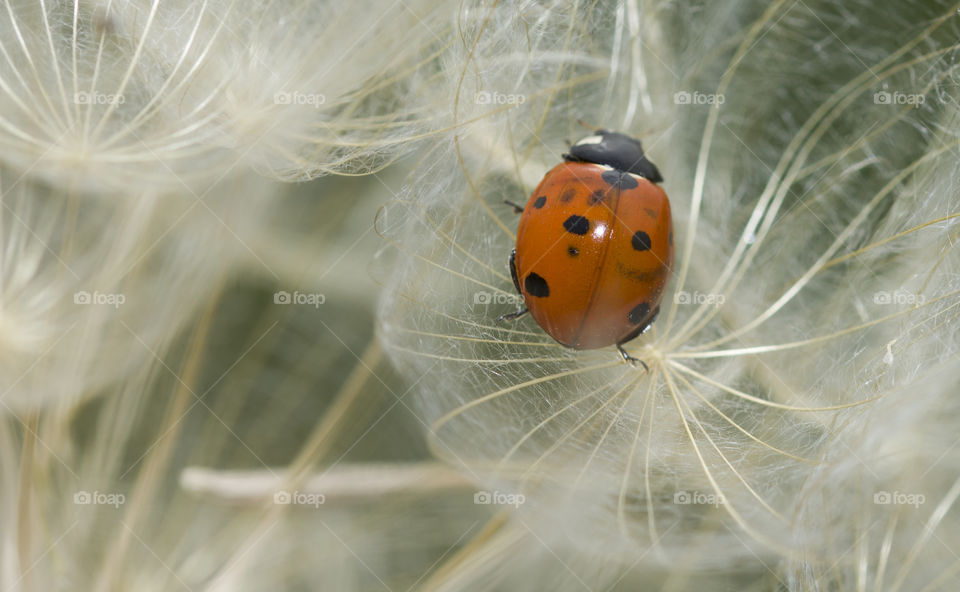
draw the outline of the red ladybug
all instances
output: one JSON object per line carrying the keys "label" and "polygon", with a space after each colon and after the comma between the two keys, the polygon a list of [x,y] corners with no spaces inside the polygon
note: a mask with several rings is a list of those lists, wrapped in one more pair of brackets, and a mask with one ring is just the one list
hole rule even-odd
{"label": "red ladybug", "polygon": [[514,283],[527,307],[497,320],[516,319],[529,311],[540,326],[559,343],[578,350],[615,346],[626,361],[643,363],[627,354],[621,346],[644,332],[654,321],[672,270],[674,254],[670,205],[666,192],[657,184],[663,180],[655,166],[644,155],[640,142],[626,135],[599,129],[595,134],[572,145],[563,162],[548,172],[535,190],[522,211],[515,247],[508,262]]}

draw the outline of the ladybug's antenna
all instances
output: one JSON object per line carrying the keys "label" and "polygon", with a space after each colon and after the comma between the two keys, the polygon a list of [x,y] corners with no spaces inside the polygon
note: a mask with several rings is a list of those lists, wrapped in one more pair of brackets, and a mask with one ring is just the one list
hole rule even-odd
{"label": "ladybug's antenna", "polygon": [[602,129],[606,129],[603,126],[591,124],[588,123],[581,118],[577,118],[577,122],[579,125],[588,129],[592,132]]}
{"label": "ladybug's antenna", "polygon": [[579,127],[584,127],[588,129],[592,134],[598,131],[606,128],[601,125],[595,125],[591,123],[588,123],[582,119],[577,118],[577,123],[581,126]]}
{"label": "ladybug's antenna", "polygon": [[[645,138],[649,136],[658,136],[664,134],[674,123],[667,125],[659,124],[654,126],[648,127],[636,132],[626,132],[630,135],[637,138]],[[591,124],[580,118],[575,121],[581,126],[588,129],[593,133],[597,133],[601,131],[608,131],[611,129],[597,124]]]}

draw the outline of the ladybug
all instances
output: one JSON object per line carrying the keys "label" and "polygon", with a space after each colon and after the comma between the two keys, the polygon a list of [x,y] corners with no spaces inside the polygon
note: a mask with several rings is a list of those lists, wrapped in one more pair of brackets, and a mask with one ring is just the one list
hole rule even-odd
{"label": "ladybug", "polygon": [[656,166],[645,157],[640,142],[624,134],[599,129],[595,133],[571,146],[563,161],[546,174],[523,208],[511,203],[521,216],[514,249],[509,258],[509,268],[515,287],[522,296],[526,308],[501,317],[497,321],[516,319],[529,312],[542,329],[562,345],[579,350],[616,346],[625,362],[646,364],[626,353],[622,346],[648,329],[659,313],[661,300],[672,272],[674,253],[670,204],[667,195],[658,184],[663,180]]}

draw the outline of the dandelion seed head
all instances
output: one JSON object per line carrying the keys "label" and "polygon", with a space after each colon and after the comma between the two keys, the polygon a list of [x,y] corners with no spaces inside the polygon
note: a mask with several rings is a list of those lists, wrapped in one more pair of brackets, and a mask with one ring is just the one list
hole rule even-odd
{"label": "dandelion seed head", "polygon": [[[953,212],[950,199],[916,192],[918,183],[957,177],[927,174],[957,148],[955,134],[929,135],[946,113],[924,98],[953,73],[943,54],[922,45],[922,27],[883,41],[883,26],[861,40],[866,51],[821,67],[822,48],[799,43],[813,26],[820,41],[839,47],[835,29],[849,14],[772,5],[765,12],[735,11],[726,3],[707,10],[711,35],[727,26],[740,30],[721,55],[697,53],[698,27],[685,20],[688,53],[639,28],[640,48],[629,48],[631,13],[585,9],[588,14],[541,22],[535,44],[577,35],[576,22],[606,20],[624,28],[606,39],[613,45],[568,53],[563,71],[534,51],[509,88],[529,100],[512,108],[487,113],[447,145],[436,146],[406,194],[383,208],[377,224],[396,256],[388,259],[392,278],[381,305],[381,332],[401,371],[417,382],[435,453],[477,480],[528,493],[526,524],[537,524],[537,532],[625,559],[653,546],[661,559],[680,557],[695,538],[714,553],[700,558],[700,566],[761,553],[790,553],[818,539],[814,531],[792,529],[788,517],[794,498],[836,443],[838,426],[867,422],[863,406],[906,385],[957,349],[952,338],[942,341],[925,319],[954,308],[956,284],[942,270],[944,231],[924,233],[918,227]],[[573,352],[551,341],[533,322],[496,325],[494,318],[518,306],[505,264],[517,224],[503,198],[520,203],[557,156],[549,151],[588,113],[630,115],[619,130],[640,134],[661,170],[674,208],[679,259],[660,318],[648,334],[627,348],[653,365],[649,375],[619,363],[614,351]],[[469,58],[449,61],[450,78],[481,80],[470,91],[483,92],[489,65],[504,59],[485,43],[510,34],[509,24],[488,33],[473,12],[463,25]],[[670,29],[672,15],[643,8],[631,16],[653,29]],[[599,91],[624,87],[628,74],[632,81],[660,79],[638,94]],[[769,76],[771,62],[795,75],[791,85]],[[927,33],[950,36],[943,11]],[[463,95],[453,91],[448,99],[458,113]],[[897,251],[914,251],[897,265],[890,264]],[[504,18],[504,10],[493,9],[483,19]],[[669,122],[650,134],[649,121]],[[686,497],[720,503],[683,503]]]}
{"label": "dandelion seed head", "polygon": [[[0,64],[0,101],[5,115],[0,128],[0,143],[10,164],[48,181],[91,191],[123,191],[148,185],[158,190],[195,190],[236,167],[253,168],[270,177],[302,180],[323,174],[379,168],[392,160],[408,138],[432,128],[420,105],[400,103],[408,77],[429,62],[421,57],[438,43],[434,37],[417,36],[415,44],[393,32],[398,27],[425,33],[437,25],[420,2],[383,10],[365,4],[337,5],[299,3],[242,8],[235,0],[209,0],[200,3],[106,2],[5,7],[7,16],[0,25],[4,59]],[[366,29],[350,35],[343,22],[366,22]]]}
{"label": "dandelion seed head", "polygon": [[175,338],[182,326],[182,313],[196,308],[216,287],[222,270],[240,267],[250,259],[249,245],[256,235],[248,225],[259,201],[250,199],[244,212],[231,211],[228,198],[239,185],[262,188],[269,196],[268,183],[247,177],[211,190],[203,207],[193,197],[160,199],[146,192],[134,201],[101,199],[80,193],[66,193],[44,182],[18,178],[7,169],[1,169],[0,182],[3,191],[0,218],[0,347],[3,351],[3,378],[0,391],[5,411],[15,413],[63,405],[89,398],[128,374],[131,368],[156,359],[158,352]]}

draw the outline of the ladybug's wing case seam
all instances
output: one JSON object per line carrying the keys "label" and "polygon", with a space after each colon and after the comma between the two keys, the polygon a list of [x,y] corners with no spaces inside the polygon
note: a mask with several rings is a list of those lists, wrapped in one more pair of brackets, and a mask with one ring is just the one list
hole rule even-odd
{"label": "ladybug's wing case seam", "polygon": [[[577,334],[586,316],[586,305],[602,269],[598,262],[606,248],[606,240],[598,241],[594,233],[599,223],[608,228],[613,216],[608,206],[598,203],[584,208],[592,192],[607,186],[599,178],[600,166],[586,163],[562,163],[547,173],[531,196],[520,223],[514,264],[516,268],[518,282],[527,307],[543,329],[563,346],[578,348]],[[539,298],[526,291],[525,281],[530,274],[544,276],[552,287],[548,298]],[[568,259],[567,245],[571,241],[578,242],[579,251],[574,262]],[[571,218],[576,218],[570,227],[564,226]],[[584,230],[583,225],[588,219],[590,224]],[[600,218],[590,212],[602,213]]]}
{"label": "ladybug's wing case seam", "polygon": [[610,237],[616,225],[618,207],[620,202],[621,190],[620,186],[613,186],[607,194],[611,203],[607,206],[610,212],[609,220],[606,225],[606,231],[602,241],[603,246],[598,264],[591,282],[592,288],[588,301],[583,311],[583,315],[575,335],[574,344],[570,346],[580,350],[582,334],[596,300],[597,293],[601,286],[601,279],[610,249]]}
{"label": "ladybug's wing case seam", "polygon": [[[646,181],[640,181],[637,187],[619,189],[601,274],[596,283],[589,307],[578,337],[578,343],[584,350],[615,343],[624,343],[640,334],[654,317],[669,278],[672,261],[672,246],[669,242],[670,224],[669,203],[661,189]],[[635,239],[641,230],[643,240]]]}

